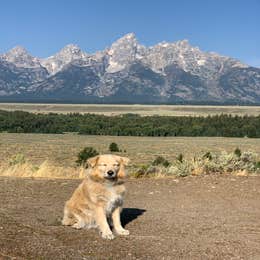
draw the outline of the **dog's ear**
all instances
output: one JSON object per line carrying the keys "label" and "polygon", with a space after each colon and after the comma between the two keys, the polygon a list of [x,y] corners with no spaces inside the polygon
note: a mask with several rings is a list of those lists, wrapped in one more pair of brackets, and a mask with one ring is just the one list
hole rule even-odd
{"label": "dog's ear", "polygon": [[94,167],[95,167],[98,161],[99,157],[99,155],[97,155],[97,156],[89,158],[87,161],[87,165],[93,168]]}
{"label": "dog's ear", "polygon": [[118,177],[120,180],[120,178],[122,179],[126,177],[125,167],[124,166],[128,165],[128,164],[130,161],[131,160],[126,157],[120,157],[120,163],[121,161],[120,166],[120,168],[118,173]]}
{"label": "dog's ear", "polygon": [[130,160],[129,158],[125,157],[120,157],[121,163],[126,166],[129,164]]}

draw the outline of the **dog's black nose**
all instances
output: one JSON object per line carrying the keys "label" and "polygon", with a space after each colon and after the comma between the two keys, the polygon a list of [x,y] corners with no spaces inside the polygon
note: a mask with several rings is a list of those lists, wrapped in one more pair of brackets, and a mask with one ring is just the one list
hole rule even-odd
{"label": "dog's black nose", "polygon": [[110,170],[106,173],[110,176],[111,176],[115,173],[111,170]]}

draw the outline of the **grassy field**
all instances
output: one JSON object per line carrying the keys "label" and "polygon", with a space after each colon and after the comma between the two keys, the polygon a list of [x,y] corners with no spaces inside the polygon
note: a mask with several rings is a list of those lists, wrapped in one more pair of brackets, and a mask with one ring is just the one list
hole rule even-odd
{"label": "grassy field", "polygon": [[121,153],[125,156],[129,156],[134,164],[138,164],[150,162],[159,154],[171,160],[181,153],[186,157],[190,158],[208,151],[220,151],[224,150],[229,152],[238,147],[243,151],[252,151],[260,154],[260,139],[242,138],[186,137],[135,137],[89,136],[73,134],[56,135],[54,134],[22,134],[0,133],[0,165],[6,164],[12,156],[18,153],[24,154],[27,159],[34,164],[38,165],[46,160],[50,161],[53,165],[62,166],[75,166],[76,156],[80,150],[86,146],[92,146],[97,149],[100,153],[109,153],[108,147],[111,142],[116,142],[121,150],[126,151]]}
{"label": "grassy field", "polygon": [[109,115],[109,116],[130,113],[138,114],[144,116],[158,115],[165,116],[203,116],[220,114],[245,115],[260,115],[260,106],[202,106],[180,105],[123,105],[81,104],[42,104],[20,103],[0,103],[0,110],[10,110],[8,111],[20,110],[37,113],[48,113],[52,112],[57,113],[89,113]]}

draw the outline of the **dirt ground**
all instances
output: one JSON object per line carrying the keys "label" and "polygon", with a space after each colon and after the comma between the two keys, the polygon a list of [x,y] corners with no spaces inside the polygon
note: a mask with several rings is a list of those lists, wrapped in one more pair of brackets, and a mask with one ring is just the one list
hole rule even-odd
{"label": "dirt ground", "polygon": [[126,185],[128,190],[122,214],[123,223],[130,232],[130,237],[117,237],[111,241],[102,240],[98,234],[97,230],[75,230],[69,227],[63,227],[60,223],[64,203],[81,180],[48,180],[38,179],[0,178],[0,259],[248,259],[260,259],[260,177],[240,177],[217,175],[189,177],[177,179],[138,179],[128,180]]}

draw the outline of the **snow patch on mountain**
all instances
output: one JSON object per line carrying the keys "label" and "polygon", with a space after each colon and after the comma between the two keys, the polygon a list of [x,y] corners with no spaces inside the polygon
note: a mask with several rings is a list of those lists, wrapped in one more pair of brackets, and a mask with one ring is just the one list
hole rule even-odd
{"label": "snow patch on mountain", "polygon": [[63,69],[64,66],[69,63],[75,60],[82,60],[86,59],[89,55],[82,51],[77,45],[70,44],[61,49],[61,51],[56,54],[45,59],[42,59],[41,62],[42,66],[44,66],[48,71],[52,75]]}

